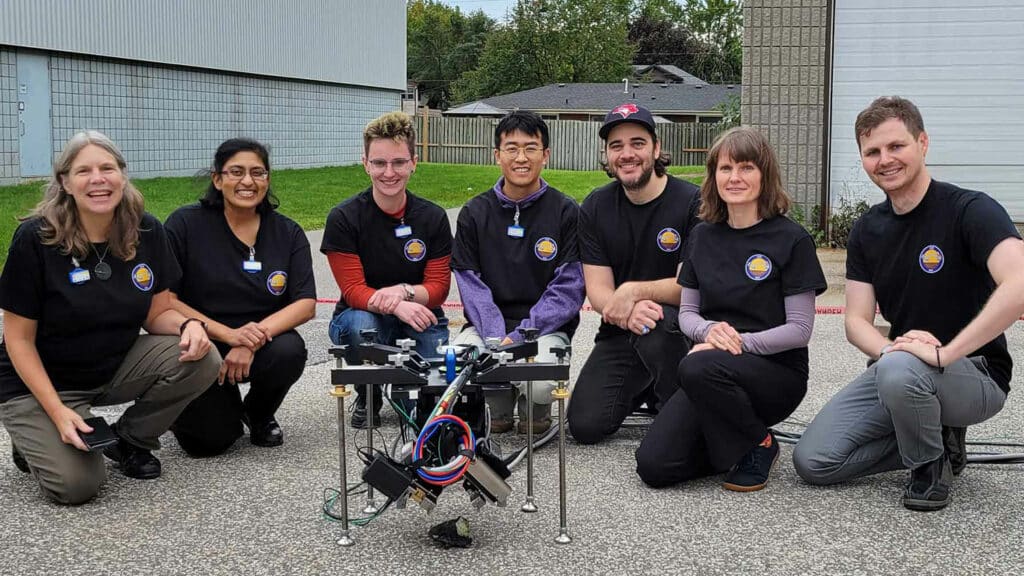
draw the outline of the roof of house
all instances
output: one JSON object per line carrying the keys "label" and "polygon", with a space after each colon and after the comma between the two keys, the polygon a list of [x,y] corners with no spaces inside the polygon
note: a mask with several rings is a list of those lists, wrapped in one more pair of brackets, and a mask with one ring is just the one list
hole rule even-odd
{"label": "roof of house", "polygon": [[538,111],[570,111],[605,112],[624,102],[632,102],[645,107],[655,114],[706,113],[714,111],[715,107],[725,102],[730,95],[741,95],[741,87],[737,85],[630,83],[628,92],[624,91],[625,83],[567,83],[563,84],[552,84],[524,91],[488,98],[470,104],[482,103],[503,110],[524,109]]}
{"label": "roof of house", "polygon": [[633,65],[634,74],[641,75],[646,73],[653,68],[657,69],[668,75],[676,78],[681,82],[689,84],[695,84],[710,85],[706,81],[689,73],[674,65],[658,64],[648,64],[646,65]]}
{"label": "roof of house", "polygon": [[506,110],[492,106],[481,101],[476,101],[454,108],[450,109],[444,112],[445,115],[471,115],[476,116],[491,115],[502,116],[506,114]]}

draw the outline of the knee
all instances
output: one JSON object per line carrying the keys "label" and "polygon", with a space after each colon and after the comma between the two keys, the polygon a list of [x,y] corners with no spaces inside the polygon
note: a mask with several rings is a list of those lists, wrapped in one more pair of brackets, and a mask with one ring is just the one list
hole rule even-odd
{"label": "knee", "polygon": [[45,495],[53,502],[64,505],[79,505],[88,502],[97,495],[106,478],[105,468],[102,458],[98,455],[94,458],[88,458],[88,465],[77,465],[62,471],[56,479],[50,482],[41,481],[40,485]]}
{"label": "knee", "polygon": [[193,387],[197,395],[200,394],[216,381],[223,361],[220,353],[217,348],[211,346],[209,352],[202,358],[198,360],[189,362],[180,362],[182,368],[186,373],[186,377],[182,383]]}
{"label": "knee", "polygon": [[224,435],[209,437],[202,440],[186,435],[175,432],[175,436],[182,450],[192,458],[207,458],[221,455],[229,449],[241,435],[241,430],[237,435],[229,436]]}
{"label": "knee", "polygon": [[373,329],[380,330],[380,316],[368,311],[350,308],[345,310],[333,318],[329,327],[329,336],[334,344],[343,344],[356,345],[361,342],[360,330]]}
{"label": "knee", "polygon": [[661,488],[669,486],[676,483],[665,474],[664,459],[649,447],[649,443],[643,441],[637,449],[635,454],[636,460],[636,471],[641,480],[648,486],[652,488]]}
{"label": "knee", "polygon": [[268,351],[274,354],[275,359],[291,366],[296,366],[300,369],[305,366],[308,356],[308,352],[303,338],[296,331],[290,331],[278,335],[272,341],[268,343],[269,349]]}
{"label": "knee", "polygon": [[718,367],[716,351],[711,350],[687,355],[680,362],[678,368],[679,386],[693,399],[708,389],[703,384],[707,379],[708,375]]}
{"label": "knee", "polygon": [[586,445],[595,444],[604,439],[606,435],[604,428],[598,420],[591,415],[585,414],[581,414],[579,410],[573,410],[573,404],[570,402],[567,418],[568,422],[569,431],[577,443]]}
{"label": "knee", "polygon": [[908,365],[912,362],[921,362],[911,354],[904,352],[891,352],[878,361],[876,372],[876,386],[879,399],[883,405],[889,407],[898,405],[909,397],[928,393],[923,386],[923,382]]}
{"label": "knee", "polygon": [[823,457],[820,452],[803,441],[797,443],[793,455],[793,464],[798,476],[807,483],[820,486],[834,483],[833,477],[838,465]]}

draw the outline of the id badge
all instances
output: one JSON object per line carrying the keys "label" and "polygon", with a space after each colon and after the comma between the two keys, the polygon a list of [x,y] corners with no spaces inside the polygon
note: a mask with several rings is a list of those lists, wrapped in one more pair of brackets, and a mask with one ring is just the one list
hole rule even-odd
{"label": "id badge", "polygon": [[395,236],[398,238],[402,238],[410,236],[412,232],[411,226],[407,225],[401,225],[395,228]]}
{"label": "id badge", "polygon": [[72,284],[79,285],[84,283],[90,280],[91,278],[90,272],[88,270],[78,267],[69,272],[69,279]]}
{"label": "id badge", "polygon": [[524,237],[525,230],[522,226],[516,225],[510,225],[507,229],[507,236],[515,238],[520,238]]}
{"label": "id badge", "polygon": [[262,265],[260,261],[251,260],[243,261],[243,270],[249,273],[256,273],[262,271]]}

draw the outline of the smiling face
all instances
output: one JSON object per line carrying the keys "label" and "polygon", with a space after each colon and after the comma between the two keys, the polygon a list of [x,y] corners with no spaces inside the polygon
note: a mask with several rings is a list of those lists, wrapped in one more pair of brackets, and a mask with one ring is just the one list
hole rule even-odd
{"label": "smiling face", "polygon": [[654,161],[660,154],[660,143],[655,142],[650,132],[641,125],[631,122],[624,122],[612,128],[608,135],[605,148],[608,166],[611,171],[627,190],[636,190],[642,188],[650,181],[654,171]]}
{"label": "smiling face", "polygon": [[719,157],[716,172],[716,185],[719,196],[728,207],[733,209],[743,207],[756,206],[761,193],[762,185],[762,170],[752,161],[734,161],[726,150],[723,150]]}
{"label": "smiling face", "polygon": [[261,158],[254,151],[243,151],[235,154],[225,162],[222,171],[212,175],[214,186],[221,191],[224,202],[225,210],[232,209],[246,211],[255,211],[265,198],[269,187],[269,174]]}
{"label": "smiling face", "polygon": [[900,195],[916,190],[926,188],[930,178],[925,167],[925,158],[928,147],[928,135],[923,130],[916,139],[910,132],[902,120],[891,118],[861,136],[858,140],[863,168],[871,180],[889,196]]}
{"label": "smiling face", "polygon": [[374,192],[386,198],[394,198],[404,194],[409,178],[416,165],[416,158],[411,155],[407,142],[386,138],[377,138],[370,142],[366,154],[363,158],[364,167],[371,180]]}
{"label": "smiling face", "polygon": [[61,183],[68,194],[73,197],[80,216],[90,215],[111,216],[123,197],[126,183],[126,178],[115,157],[100,146],[89,144],[80,151],[72,162],[67,174],[61,176]]}
{"label": "smiling face", "polygon": [[505,192],[515,194],[524,192],[528,194],[539,189],[540,174],[550,155],[550,149],[544,148],[540,134],[530,135],[517,129],[510,133],[502,135],[500,145],[494,152],[494,156],[502,170],[502,174],[505,179]]}

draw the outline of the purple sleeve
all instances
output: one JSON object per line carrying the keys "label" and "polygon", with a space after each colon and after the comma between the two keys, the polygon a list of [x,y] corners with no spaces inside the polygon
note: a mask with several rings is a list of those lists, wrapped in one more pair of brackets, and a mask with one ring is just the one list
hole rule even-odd
{"label": "purple sleeve", "polygon": [[807,346],[810,340],[813,328],[815,312],[815,292],[811,290],[806,292],[785,297],[784,301],[786,316],[786,323],[776,327],[758,332],[741,334],[743,351],[760,355],[768,355]]}
{"label": "purple sleeve", "polygon": [[715,322],[703,318],[700,314],[700,292],[696,289],[682,287],[679,314],[679,324],[682,332],[694,343],[700,343],[704,342],[708,331]]}
{"label": "purple sleeve", "polygon": [[501,338],[505,336],[505,323],[500,310],[494,302],[491,291],[480,278],[477,272],[470,270],[454,270],[455,277],[467,320],[475,327],[482,338]]}
{"label": "purple sleeve", "polygon": [[521,342],[523,337],[518,328],[537,328],[541,336],[555,332],[580,312],[585,296],[582,266],[579,261],[564,263],[556,269],[554,276],[539,299],[530,310],[529,318],[524,319],[517,328],[507,335],[515,342]]}

